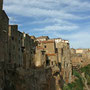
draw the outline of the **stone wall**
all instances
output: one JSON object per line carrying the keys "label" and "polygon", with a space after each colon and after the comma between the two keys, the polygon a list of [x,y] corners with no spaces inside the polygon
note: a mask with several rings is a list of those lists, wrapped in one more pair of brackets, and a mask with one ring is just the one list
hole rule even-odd
{"label": "stone wall", "polygon": [[19,65],[18,61],[20,60],[18,54],[18,50],[19,52],[18,47],[18,43],[19,45],[18,38],[19,38],[18,35],[18,26],[16,25],[9,25],[8,36],[8,41],[9,55],[9,63],[13,64],[12,65],[16,64],[18,67]]}
{"label": "stone wall", "polygon": [[31,37],[27,34],[23,33],[22,44],[23,58],[23,67],[27,69],[28,69],[34,65],[35,53],[35,43],[33,39],[31,39]]}
{"label": "stone wall", "polygon": [[8,79],[8,83],[6,87],[7,87],[9,88],[4,90],[58,90],[60,89],[56,89],[56,82],[55,77],[52,76],[52,72],[50,68],[44,69],[46,68],[38,68],[40,69],[36,68],[38,69],[30,69],[30,71],[27,71],[23,69],[18,69],[17,71],[13,72],[14,74],[14,78],[11,72],[8,73],[8,77],[11,77],[9,78]]}
{"label": "stone wall", "polygon": [[4,83],[3,79],[4,81],[3,75],[4,77],[4,71],[6,67],[6,64],[8,60],[8,47],[7,49],[8,45],[8,26],[9,20],[4,10],[2,10],[3,8],[2,9],[3,5],[3,0],[0,0],[0,88],[1,90],[4,86],[3,83]]}
{"label": "stone wall", "polygon": [[71,61],[72,59],[72,66],[75,67],[80,67],[78,68],[83,67],[89,64],[90,64],[90,51],[86,51],[80,54],[76,54],[78,53],[75,54],[72,54]]}
{"label": "stone wall", "polygon": [[65,83],[70,83],[72,79],[72,68],[71,55],[70,51],[69,44],[66,44],[66,42],[63,46],[63,53],[61,63],[61,74],[64,80],[65,81],[67,82]]}

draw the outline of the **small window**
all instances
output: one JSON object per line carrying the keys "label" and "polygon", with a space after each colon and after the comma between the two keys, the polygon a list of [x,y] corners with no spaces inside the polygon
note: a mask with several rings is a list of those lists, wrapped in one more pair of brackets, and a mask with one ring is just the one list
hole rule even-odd
{"label": "small window", "polygon": [[50,64],[50,60],[46,60],[46,66],[49,66]]}
{"label": "small window", "polygon": [[61,54],[63,57],[63,47],[61,50]]}
{"label": "small window", "polygon": [[52,64],[53,66],[53,61]]}
{"label": "small window", "polygon": [[46,48],[46,45],[43,47]]}
{"label": "small window", "polygon": [[45,55],[45,51],[42,51],[42,55]]}
{"label": "small window", "polygon": [[14,37],[12,37],[12,40],[14,40]]}

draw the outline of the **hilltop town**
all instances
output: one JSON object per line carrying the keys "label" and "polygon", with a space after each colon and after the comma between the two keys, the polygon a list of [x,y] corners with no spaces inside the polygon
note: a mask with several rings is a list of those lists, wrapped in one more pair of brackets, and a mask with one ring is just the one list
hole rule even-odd
{"label": "hilltop town", "polygon": [[9,19],[7,15],[3,9],[3,0],[0,0],[0,90],[62,90],[64,84],[72,83],[75,79],[75,78],[73,75],[73,68],[75,68],[77,69],[85,66],[89,64],[90,64],[90,49],[76,49],[70,48],[70,44],[68,40],[65,40],[61,38],[54,38],[52,39],[47,36],[42,36],[38,37],[32,36],[29,35],[24,32],[20,32],[18,29],[18,25],[9,25]]}

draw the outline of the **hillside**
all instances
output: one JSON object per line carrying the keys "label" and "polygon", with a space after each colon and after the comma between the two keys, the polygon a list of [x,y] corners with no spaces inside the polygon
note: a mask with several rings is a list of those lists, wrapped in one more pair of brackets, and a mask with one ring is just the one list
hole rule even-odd
{"label": "hillside", "polygon": [[69,85],[64,85],[64,86],[63,90],[90,90],[90,64],[86,66],[82,68],[81,68],[78,70],[73,69],[73,75],[74,75],[76,79],[75,78],[74,82],[67,84]]}

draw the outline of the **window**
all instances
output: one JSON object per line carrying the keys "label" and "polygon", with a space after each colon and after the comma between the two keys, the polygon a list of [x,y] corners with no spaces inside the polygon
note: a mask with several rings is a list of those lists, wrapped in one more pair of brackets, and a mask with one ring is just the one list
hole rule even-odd
{"label": "window", "polygon": [[58,49],[56,47],[55,52],[58,53]]}
{"label": "window", "polygon": [[53,66],[53,61],[52,64]]}
{"label": "window", "polygon": [[43,47],[46,48],[46,45]]}
{"label": "window", "polygon": [[61,50],[61,54],[63,57],[63,47]]}
{"label": "window", "polygon": [[49,66],[50,64],[50,60],[46,60],[46,66]]}
{"label": "window", "polygon": [[12,35],[12,40],[14,40],[14,37]]}
{"label": "window", "polygon": [[45,51],[42,51],[42,55],[46,54],[45,53]]}

